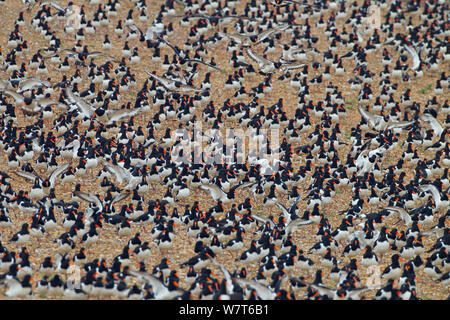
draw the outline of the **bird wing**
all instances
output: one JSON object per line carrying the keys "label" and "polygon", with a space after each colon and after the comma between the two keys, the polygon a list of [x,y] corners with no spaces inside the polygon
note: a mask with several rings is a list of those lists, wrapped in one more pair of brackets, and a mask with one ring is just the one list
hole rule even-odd
{"label": "bird wing", "polygon": [[230,273],[226,267],[215,259],[209,255],[208,254],[209,259],[217,266],[219,267],[225,278],[227,282],[227,293],[230,294],[233,292],[233,284],[232,286],[233,281],[232,277]]}
{"label": "bird wing", "polygon": [[218,17],[213,16],[209,18],[215,19],[219,19],[223,20],[230,19],[239,19],[253,21],[258,21],[254,18],[243,15],[236,15],[238,16],[232,15],[227,15]]}
{"label": "bird wing", "polygon": [[[180,91],[183,92],[195,92],[195,93],[207,91],[205,90],[196,88],[190,85],[186,84],[181,84],[178,90]],[[176,91],[178,91],[177,90],[173,90]],[[192,59],[191,61],[193,61]]]}
{"label": "bird wing", "polygon": [[103,208],[103,207],[102,203],[99,198],[95,195],[80,191],[74,191],[74,195],[80,198],[81,199],[91,203],[94,203],[101,211]]}
{"label": "bird wing", "polygon": [[297,219],[290,222],[286,229],[286,231],[285,236],[286,236],[293,232],[298,228],[304,226],[314,223],[315,222],[311,220],[305,221]]}
{"label": "bird wing", "polygon": [[185,61],[187,62],[191,61],[192,62],[197,62],[205,65],[211,68],[215,69],[219,71],[223,71],[223,70],[215,66],[205,62],[201,60],[195,59],[189,59]]}
{"label": "bird wing", "polygon": [[49,98],[40,98],[42,99],[37,99],[36,102],[39,106],[39,107],[44,108],[48,106],[55,105],[59,105],[57,106],[63,107],[67,109],[69,108],[66,104],[59,102]]}
{"label": "bird wing", "polygon": [[[42,59],[44,60],[57,56],[59,57],[62,53],[70,55],[72,55],[76,54],[75,52],[69,49],[64,49],[58,52],[55,52],[51,54],[47,55],[42,55]],[[42,50],[40,49],[39,49],[38,52]]]}
{"label": "bird wing", "polygon": [[136,271],[130,271],[130,274],[134,276],[142,279],[152,286],[153,292],[155,295],[155,300],[159,300],[163,299],[168,296],[169,292],[168,288],[158,279],[149,273]]}
{"label": "bird wing", "polygon": [[365,162],[367,161],[367,156],[366,158],[365,154],[367,150],[365,150],[361,152],[358,157],[355,161],[355,165],[359,168],[363,167]]}
{"label": "bird wing", "polygon": [[155,25],[149,26],[146,30],[145,37],[146,39],[152,41],[154,38],[156,33],[156,36],[159,36],[162,32],[164,30],[157,27]]}
{"label": "bird wing", "polygon": [[53,170],[49,177],[50,185],[54,186],[54,184],[58,176],[64,172],[70,165],[71,164],[66,164]]}
{"label": "bird wing", "polygon": [[302,68],[307,64],[301,63],[286,63],[282,65],[281,70],[287,72],[285,71],[293,70],[301,68]]}
{"label": "bird wing", "polygon": [[47,56],[43,56],[44,59],[50,58],[56,55],[63,54],[67,54],[69,56],[74,56],[78,54],[79,53],[71,49],[63,49],[58,52],[60,53],[55,53]]}
{"label": "bird wing", "polygon": [[[77,154],[81,144],[79,140],[77,139],[68,144],[61,149],[64,150],[68,150],[72,149],[73,153],[73,157],[75,158]],[[60,141],[64,143],[64,139]],[[57,146],[60,148],[64,145],[60,145],[62,146]]]}
{"label": "bird wing", "polygon": [[24,96],[12,90],[6,89],[2,89],[1,92],[11,97],[15,100],[16,103],[21,104],[24,102]]}
{"label": "bird wing", "polygon": [[154,276],[150,274],[145,272],[135,271],[130,271],[130,274],[136,277],[140,278],[144,280],[148,283],[151,284],[155,293],[156,294],[160,293],[166,290],[168,290],[166,286],[158,279]]}
{"label": "bird wing", "polygon": [[254,60],[256,62],[261,66],[274,63],[272,61],[265,58],[254,53],[252,50],[248,49],[246,51],[250,58]]}
{"label": "bird wing", "polygon": [[326,295],[330,297],[331,298],[335,295],[335,291],[329,288],[322,285],[310,284],[310,288],[311,287],[317,291],[322,295]]}
{"label": "bird wing", "polygon": [[65,9],[56,3],[54,2],[50,2],[49,5],[58,10],[65,13],[66,9]]}
{"label": "bird wing", "polygon": [[214,184],[203,184],[198,187],[203,190],[209,191],[211,196],[214,200],[218,200],[224,197],[225,196],[225,192],[218,186]]}
{"label": "bird wing", "polygon": [[40,87],[42,86],[51,87],[51,83],[50,82],[46,80],[42,80],[35,78],[25,78],[27,79],[20,80],[19,83],[19,88],[18,93],[31,89],[35,87]]}
{"label": "bird wing", "polygon": [[433,199],[436,202],[440,202],[441,198],[440,194],[438,190],[434,185],[430,184],[426,185],[423,185],[419,186],[419,190],[420,190],[423,192],[431,192]]}
{"label": "bird wing", "polygon": [[156,31],[154,27],[155,26],[149,26],[146,30],[145,35],[145,39],[148,40],[152,41],[154,38],[154,36]]}
{"label": "bird wing", "polygon": [[171,48],[175,53],[175,54],[181,58],[181,54],[179,49],[176,48],[166,40],[158,34],[157,37],[159,40],[163,42]]}
{"label": "bird wing", "polygon": [[19,176],[34,182],[37,177],[42,181],[42,179],[38,176],[35,174],[22,171],[15,171],[14,173]]}
{"label": "bird wing", "polygon": [[438,120],[431,115],[427,114],[421,114],[419,117],[420,120],[427,122],[438,136],[442,135],[443,129],[441,125]]}
{"label": "bird wing", "polygon": [[282,211],[283,215],[287,218],[291,217],[290,216],[288,209],[283,205],[275,198],[275,203]]}
{"label": "bird wing", "polygon": [[390,122],[387,127],[387,129],[398,128],[405,128],[415,123],[415,121],[400,121],[396,122]]}
{"label": "bird wing", "polygon": [[120,62],[121,61],[116,58],[108,54],[98,51],[94,52],[91,52],[87,55],[90,57],[100,56],[104,56],[109,58],[116,62]]}
{"label": "bird wing", "polygon": [[410,224],[412,221],[411,217],[409,215],[403,208],[393,206],[389,206],[384,208],[387,210],[389,210],[394,211],[398,213],[401,219],[406,225],[410,225]]}
{"label": "bird wing", "polygon": [[386,151],[387,150],[383,147],[379,147],[379,148],[369,151],[368,156],[369,158],[373,156],[374,155],[379,155],[383,156]]}
{"label": "bird wing", "polygon": [[233,190],[237,190],[239,188],[249,187],[253,186],[256,182],[247,182],[245,183],[241,183],[231,188]]}
{"label": "bird wing", "polygon": [[66,10],[56,3],[52,1],[53,2],[41,2],[40,5],[41,7],[45,5],[47,5],[51,6],[57,10],[63,12],[67,11]]}
{"label": "bird wing", "polygon": [[34,106],[32,105],[26,106],[28,105],[23,105],[21,109],[24,115],[29,116],[33,116],[37,115],[42,111],[42,107],[35,105]]}
{"label": "bird wing", "polygon": [[272,29],[269,29],[260,33],[257,35],[258,39],[256,43],[257,44],[263,41],[269,37],[274,33],[279,30],[275,28],[270,28]]}
{"label": "bird wing", "polygon": [[379,118],[383,118],[381,116],[377,116],[365,110],[360,106],[359,105],[358,109],[362,117],[373,127],[375,127],[377,124],[379,120]]}
{"label": "bird wing", "polygon": [[90,118],[94,115],[95,110],[87,103],[81,98],[77,96],[72,92],[70,88],[67,87],[65,90],[66,95],[71,102],[75,104],[78,109],[85,115]]}
{"label": "bird wing", "polygon": [[347,292],[348,298],[354,298],[352,299],[359,298],[359,295],[366,291],[372,290],[374,289],[378,289],[384,286],[384,284],[380,284],[376,285],[368,287],[364,287],[353,289]]}
{"label": "bird wing", "polygon": [[286,6],[291,4],[295,4],[304,7],[314,7],[312,6],[319,7],[320,5],[321,4],[312,3],[314,4],[309,4],[305,2],[301,2],[290,0],[278,0],[276,1],[271,1],[271,4],[275,6]]}
{"label": "bird wing", "polygon": [[416,70],[419,67],[420,63],[420,58],[418,54],[415,49],[409,46],[405,46],[405,48],[412,57],[413,59],[413,66],[411,68],[412,70]]}
{"label": "bird wing", "polygon": [[239,43],[243,43],[245,39],[248,39],[252,37],[252,35],[242,34],[238,33],[232,34],[222,33],[218,33],[222,36],[230,38],[235,41]]}
{"label": "bird wing", "polygon": [[294,201],[292,204],[290,209],[289,212],[292,211],[292,210],[297,204],[301,199],[302,197],[302,195],[299,195]]}
{"label": "bird wing", "polygon": [[129,29],[133,31],[137,31],[142,35],[144,34],[140,28],[138,27],[133,23],[128,25],[127,25]]}
{"label": "bird wing", "polygon": [[274,225],[273,221],[267,218],[265,218],[255,214],[252,214],[252,217],[257,220],[264,224],[268,222],[269,222],[270,226],[272,227],[270,228],[273,228],[275,224]]}
{"label": "bird wing", "polygon": [[131,117],[136,115],[143,110],[141,109],[143,108],[136,108],[134,109],[121,109],[111,110],[107,110],[108,118],[108,124],[115,122],[127,117]]}
{"label": "bird wing", "polygon": [[117,202],[119,202],[126,198],[127,197],[131,194],[131,191],[130,190],[126,190],[121,192],[117,195],[117,196],[113,198],[112,203],[113,204]]}
{"label": "bird wing", "polygon": [[14,88],[9,81],[4,79],[0,79],[0,91],[3,91],[5,89],[13,90]]}
{"label": "bird wing", "polygon": [[281,26],[272,28],[262,32],[257,35],[258,39],[259,40],[255,43],[257,44],[263,41],[269,37],[276,32],[285,30],[289,25],[287,24]]}
{"label": "bird wing", "polygon": [[239,285],[242,285],[249,286],[255,289],[259,297],[263,300],[274,300],[275,296],[276,296],[274,292],[267,287],[257,282],[257,281],[238,278],[235,279]]}
{"label": "bird wing", "polygon": [[106,169],[110,172],[114,174],[119,183],[121,183],[125,181],[129,182],[131,178],[131,174],[125,169],[117,165],[114,165],[106,162],[105,165]]}
{"label": "bird wing", "polygon": [[159,77],[155,75],[148,71],[149,70],[144,69],[145,72],[151,77],[155,80],[159,82],[160,84],[166,88],[166,89],[171,90],[170,83],[174,81],[170,80],[169,80],[165,78],[161,77]]}
{"label": "bird wing", "polygon": [[12,297],[16,295],[13,293],[20,291],[20,289],[22,286],[21,282],[16,278],[9,279],[7,278],[2,281],[7,285],[9,289],[8,290],[5,294],[8,296]]}

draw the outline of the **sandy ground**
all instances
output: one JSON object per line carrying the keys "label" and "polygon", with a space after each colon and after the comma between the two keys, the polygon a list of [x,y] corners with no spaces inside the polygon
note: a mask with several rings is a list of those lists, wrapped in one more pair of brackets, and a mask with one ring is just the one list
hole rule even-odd
{"label": "sandy ground", "polygon": [[[341,117],[339,121],[342,127],[343,137],[349,137],[350,130],[361,120],[357,108],[357,91],[352,91],[347,81],[355,65],[354,61],[348,59],[343,61],[346,75],[333,77],[320,85],[311,87],[311,99],[316,102],[325,98],[325,88],[331,82],[339,87],[346,102],[347,116]],[[218,88],[211,98],[219,108],[227,98],[232,97],[235,91],[223,89],[223,84],[233,70],[229,63],[230,55],[226,51],[226,42],[215,46],[207,46],[208,54],[204,61],[209,61],[210,57],[214,57],[217,63],[225,72],[212,71],[212,88]],[[128,239],[118,237],[116,228],[105,223],[97,244],[86,249],[89,261],[101,256],[111,263],[113,257],[119,254]],[[137,81],[137,86],[122,94],[119,104],[134,100],[138,91],[147,77],[143,69],[164,73],[159,64],[150,60],[154,49],[147,49],[136,39],[129,41],[131,49],[138,46],[141,59],[140,65],[131,65]],[[178,270],[181,278],[181,286],[187,287],[184,277],[188,268],[180,268],[179,265],[193,255],[193,242],[185,232],[186,226],[176,226],[176,235],[173,247],[168,254],[171,267]],[[398,89],[395,95],[396,101],[400,101],[400,95],[409,87],[412,91],[412,100],[423,105],[434,96],[433,89],[439,73],[428,73],[421,79],[412,79],[408,84],[397,80]],[[126,37],[115,35],[114,30],[119,17],[113,17],[108,25],[98,28],[95,34],[87,34],[83,44],[88,45],[91,51],[102,50],[101,45],[105,34],[109,34],[113,47],[108,53],[119,58]],[[26,9],[19,1],[7,0],[0,8],[0,43],[4,56],[9,50],[6,45],[9,34],[19,13]],[[273,90],[263,98],[261,104],[269,107],[278,101],[279,97],[284,97],[284,109],[288,112],[288,116],[293,116],[297,105],[296,91],[287,84],[273,80]],[[42,239],[36,239],[27,247],[31,255],[30,260],[36,269],[46,256],[54,256],[57,246],[52,240],[65,231],[60,227]],[[26,25],[20,28],[23,38],[28,41],[29,51],[19,58],[19,63],[29,61],[36,50],[47,45],[47,41],[29,27],[30,20],[37,10],[37,6],[25,14]],[[344,188],[337,192],[332,204],[327,205],[320,210],[336,229],[343,217],[335,213],[347,208],[352,196],[351,189]],[[418,270],[418,296],[423,299],[444,299],[450,294],[450,289],[433,281]],[[306,251],[315,243],[316,225],[301,228],[292,235],[298,247]],[[380,93],[378,73],[382,70],[381,59],[381,50],[368,55],[369,69],[377,75],[373,80],[372,87],[375,98]],[[184,205],[195,200],[199,201],[201,209],[207,211],[212,204],[212,199],[204,192],[199,190],[194,192],[188,201],[182,201],[176,205],[180,212],[184,212]],[[29,218],[15,209],[11,215],[15,227],[1,230],[4,244],[18,230],[23,222]],[[62,48],[71,48],[76,42],[73,35],[64,35],[62,31],[64,21],[53,20],[51,26],[63,43]],[[101,168],[100,164],[87,178],[77,179],[89,192],[96,192],[100,181],[96,179],[96,175]],[[171,19],[175,28],[175,33],[168,38],[172,43],[180,45],[186,40],[187,28],[179,26],[178,19]],[[136,24],[144,30],[151,22],[162,1],[148,1],[149,22],[145,23],[138,21],[135,9]],[[323,32],[315,27],[318,18],[311,18],[313,35],[319,36],[318,50],[322,52],[328,48],[327,39]],[[75,185],[58,183],[56,187],[57,197],[68,200]],[[329,271],[327,267],[321,266],[319,255],[308,255],[315,263],[314,271],[320,268],[325,272],[324,285],[334,286],[334,282],[326,277]],[[217,258],[231,270],[235,267],[234,259],[241,254],[226,251],[225,255]],[[149,271],[161,260],[162,255],[152,242],[153,256],[145,262]],[[389,153],[383,165],[384,168],[397,162],[403,150],[399,147]],[[145,200],[162,198],[166,188],[155,183],[155,190],[146,195]],[[46,64],[53,82],[59,81],[64,73],[57,71],[57,65],[48,62]],[[141,232],[143,241],[150,240],[149,232],[152,225],[145,226],[132,226],[133,233]],[[32,186],[25,179],[15,178],[12,184],[15,191],[20,189],[29,190]],[[136,125],[145,126],[157,110],[153,110],[148,114],[141,114],[136,117]],[[85,1],[75,1],[79,5],[83,4],[90,20],[97,6]],[[129,8],[134,7],[130,1],[121,1],[120,18],[125,19]],[[304,275],[308,281],[314,280],[314,273],[307,274],[295,267],[289,274],[293,276]],[[361,265],[358,271],[363,285],[372,272]],[[245,87],[250,88],[261,82],[264,77],[258,75],[251,80],[245,80]],[[11,175],[5,165],[7,158],[6,153],[0,153],[0,169]],[[21,112],[17,112],[19,127],[32,123],[32,119],[25,119]],[[252,211],[256,214],[268,216],[267,210],[262,205],[256,205]],[[199,85],[204,78],[204,74],[210,70],[205,66],[201,66],[201,71],[194,83]],[[391,262],[390,254],[384,256],[379,266],[381,271]],[[257,269],[256,265],[246,266],[249,278],[255,276]],[[244,190],[237,195],[238,204],[250,195]],[[244,236],[247,249],[254,235],[251,231]],[[420,157],[430,159],[434,154],[419,149]],[[338,153],[343,161],[350,147],[343,147]],[[344,266],[350,260],[338,254],[339,265]],[[166,125],[177,126],[176,123],[164,123],[162,128],[157,134],[158,138],[162,136]],[[301,156],[294,159],[295,168],[305,163]],[[137,257],[131,256],[131,269],[137,268],[138,262]],[[426,250],[434,243],[434,239],[426,238],[424,244]],[[440,103],[448,97],[448,89],[444,89],[444,96],[437,96]],[[306,201],[299,201],[299,213],[306,209]],[[394,62],[399,54],[393,49],[389,49]],[[161,50],[161,56],[172,53],[168,47]],[[269,57],[278,57],[281,51],[278,47]],[[305,290],[301,289],[295,292],[298,299],[302,297]],[[338,51],[341,56],[348,52],[348,48],[339,48]],[[238,127],[237,123],[226,121],[226,127]],[[449,70],[449,64],[441,63],[441,71]],[[241,1],[237,8],[240,14],[246,1]],[[46,126],[46,131],[54,130],[51,120]],[[20,251],[20,247],[8,244],[8,249]],[[385,226],[389,228],[395,219],[390,217]],[[221,278],[221,272],[211,265],[217,276]],[[37,280],[42,276],[36,271],[32,277]],[[290,41],[290,35],[283,35],[282,41]],[[75,71],[73,64],[67,75],[71,76]],[[81,83],[80,91],[87,88],[88,83]],[[65,298],[44,295],[37,298]],[[102,63],[107,59],[100,57],[95,62]],[[272,212],[276,217],[280,214],[274,207]],[[412,165],[406,164],[407,173],[411,171]],[[318,75],[318,71],[312,71],[311,78]],[[199,118],[203,108],[196,108]],[[406,230],[405,225],[399,224],[398,229]],[[0,72],[0,78],[8,77],[4,72]],[[445,115],[439,115],[439,120],[443,123]],[[375,291],[371,291],[365,297],[370,298]],[[313,116],[313,125],[320,120]],[[80,251],[78,243],[73,253]],[[86,69],[81,68],[82,75],[86,75]],[[255,50],[261,53],[263,48],[259,47]],[[337,23],[339,29],[344,19]],[[62,216],[57,216],[58,221],[62,221]],[[0,299],[5,297],[0,291]],[[303,192],[305,186],[299,186]],[[178,6],[177,13],[182,13]],[[229,29],[234,29],[230,23]]]}

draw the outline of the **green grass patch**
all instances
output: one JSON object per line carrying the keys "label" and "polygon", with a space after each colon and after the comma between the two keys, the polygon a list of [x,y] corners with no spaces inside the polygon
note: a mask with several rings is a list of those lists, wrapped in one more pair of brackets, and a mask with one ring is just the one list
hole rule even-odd
{"label": "green grass patch", "polygon": [[356,99],[350,98],[352,99],[349,99],[344,103],[349,104],[354,105],[352,104],[356,103]]}
{"label": "green grass patch", "polygon": [[419,93],[424,94],[425,94],[431,90],[433,86],[433,84],[429,84],[429,85],[419,90]]}
{"label": "green grass patch", "polygon": [[346,132],[344,135],[344,136],[346,140],[350,140],[351,136],[351,132]]}
{"label": "green grass patch", "polygon": [[350,99],[346,101],[345,102],[346,108],[350,110],[353,110],[354,108],[355,102],[356,104],[356,99]]}

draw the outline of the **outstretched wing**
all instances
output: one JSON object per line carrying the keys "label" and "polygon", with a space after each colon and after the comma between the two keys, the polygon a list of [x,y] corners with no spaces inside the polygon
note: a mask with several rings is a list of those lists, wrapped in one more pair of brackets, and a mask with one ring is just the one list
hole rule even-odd
{"label": "outstretched wing", "polygon": [[261,299],[264,300],[273,300],[277,296],[276,295],[272,290],[256,281],[239,278],[236,278],[237,284],[242,285],[249,286],[256,290],[256,292]]}
{"label": "outstretched wing", "polygon": [[203,190],[209,191],[210,194],[212,198],[216,200],[221,199],[224,195],[225,194],[223,190],[218,186],[214,184],[203,184],[198,187]]}
{"label": "outstretched wing", "polygon": [[381,117],[373,114],[372,113],[365,110],[360,106],[359,105],[358,110],[363,118],[372,126],[370,127],[374,127],[376,126],[378,121],[377,120],[378,118],[376,117]]}
{"label": "outstretched wing", "polygon": [[398,128],[406,128],[411,125],[415,123],[415,121],[399,121],[397,122],[393,122],[388,124],[387,129]]}
{"label": "outstretched wing", "polygon": [[416,70],[420,65],[420,58],[418,54],[415,49],[409,46],[405,46],[405,48],[411,56],[413,59],[413,65],[411,68],[412,70]]}
{"label": "outstretched wing", "polygon": [[37,177],[39,178],[40,177],[35,174],[31,173],[22,171],[15,171],[14,173],[19,176],[23,178],[27,179],[33,182],[34,182]]}
{"label": "outstretched wing", "polygon": [[280,68],[285,72],[292,70],[295,70],[301,68],[302,68],[307,64],[301,63],[286,63]]}
{"label": "outstretched wing", "polygon": [[215,69],[219,71],[221,71],[223,70],[215,66],[200,60],[196,59],[189,59],[185,61],[188,62],[197,62],[205,65],[211,68]]}
{"label": "outstretched wing", "polygon": [[275,203],[282,211],[283,215],[287,218],[289,218],[290,217],[289,210],[275,198]]}
{"label": "outstretched wing", "polygon": [[171,90],[170,83],[174,81],[170,80],[169,80],[162,77],[159,77],[148,71],[149,70],[144,69],[144,70],[148,75],[159,83],[163,86],[168,90]]}
{"label": "outstretched wing", "polygon": [[102,203],[98,197],[92,194],[80,191],[74,191],[74,195],[85,201],[92,203],[94,203],[102,212],[103,207]]}
{"label": "outstretched wing", "polygon": [[275,33],[281,31],[285,30],[289,25],[287,24],[284,25],[279,27],[272,28],[262,32],[257,35],[258,39],[256,43],[257,44],[263,41]]}
{"label": "outstretched wing", "polygon": [[226,267],[221,263],[217,261],[217,260],[210,256],[208,256],[211,261],[217,266],[219,267],[225,278],[227,282],[227,293],[230,294],[233,292],[233,284],[232,286],[233,281],[232,277],[230,273]]}
{"label": "outstretched wing", "polygon": [[419,117],[419,119],[428,123],[436,134],[438,135],[436,136],[441,136],[441,135],[444,130],[438,120],[431,115],[429,114],[421,114]]}
{"label": "outstretched wing", "polygon": [[66,9],[65,9],[59,5],[55,2],[51,1],[53,2],[46,2],[41,4],[41,6],[45,5],[49,5],[59,11],[63,13],[67,12],[66,11]]}
{"label": "outstretched wing", "polygon": [[322,295],[326,295],[330,297],[331,299],[335,295],[335,291],[327,287],[321,285],[309,284],[310,286],[311,287],[317,291]]}
{"label": "outstretched wing", "polygon": [[104,56],[109,58],[116,62],[120,62],[121,61],[116,58],[108,54],[101,52],[97,51],[95,52],[90,52],[88,55],[89,57]]}
{"label": "outstretched wing", "polygon": [[123,181],[129,182],[131,178],[131,174],[125,169],[117,165],[114,165],[106,162],[105,165],[105,166],[107,170],[115,175],[118,182],[120,183],[125,182]]}
{"label": "outstretched wing", "polygon": [[248,182],[244,183],[241,183],[237,185],[232,187],[231,190],[236,190],[240,188],[250,187],[256,183],[257,182]]}
{"label": "outstretched wing", "polygon": [[178,296],[184,292],[181,290],[177,290],[169,291],[168,289],[162,282],[152,275],[145,272],[130,271],[130,274],[134,276],[142,279],[152,286],[152,289],[155,296],[155,300],[169,300],[174,298]]}
{"label": "outstretched wing", "polygon": [[250,58],[252,59],[260,65],[265,65],[273,63],[272,61],[256,54],[252,51],[252,50],[248,49],[246,51]]}
{"label": "outstretched wing", "polygon": [[23,95],[20,94],[12,90],[6,89],[2,89],[1,92],[13,98],[14,99],[16,104],[22,104],[24,103],[24,99]]}
{"label": "outstretched wing", "polygon": [[430,184],[426,185],[423,185],[419,186],[419,190],[420,190],[423,192],[431,192],[433,199],[436,202],[440,202],[441,198],[440,194],[438,190],[434,185]]}
{"label": "outstretched wing", "polygon": [[129,29],[133,31],[138,31],[141,35],[145,35],[144,34],[140,28],[138,27],[133,23],[128,25],[127,25]]}
{"label": "outstretched wing", "polygon": [[166,40],[162,37],[159,35],[157,35],[157,37],[159,40],[163,42],[172,49],[175,53],[175,54],[181,58],[181,54],[179,49],[176,48]]}
{"label": "outstretched wing", "polygon": [[123,109],[111,110],[107,110],[108,114],[108,124],[119,121],[124,118],[129,117],[135,116],[136,115],[143,110],[141,109],[143,108],[137,108],[133,109]]}
{"label": "outstretched wing", "polygon": [[347,292],[348,297],[353,299],[358,298],[360,297],[358,296],[368,290],[378,289],[385,285],[383,284],[379,284],[377,285],[376,285],[368,287],[364,287],[353,289]]}
{"label": "outstretched wing", "polygon": [[269,223],[271,228],[273,228],[275,225],[273,221],[271,219],[265,218],[255,214],[252,214],[252,217],[256,220],[264,224]]}
{"label": "outstretched wing", "polygon": [[65,92],[68,99],[86,116],[90,118],[94,115],[95,110],[87,103],[81,98],[75,95],[69,87],[65,88]]}
{"label": "outstretched wing", "polygon": [[136,271],[130,271],[130,274],[145,281],[146,282],[151,285],[155,296],[161,295],[162,293],[166,293],[168,290],[166,286],[158,279],[149,273]]}
{"label": "outstretched wing", "polygon": [[118,195],[113,198],[112,203],[113,204],[119,202],[128,197],[131,193],[131,191],[129,190],[125,190],[121,192]]}
{"label": "outstretched wing", "polygon": [[71,164],[66,164],[62,166],[57,168],[51,173],[49,178],[50,184],[50,185],[54,186],[54,184],[58,176],[62,174],[70,165]]}
{"label": "outstretched wing", "polygon": [[19,81],[19,88],[18,92],[20,93],[24,91],[29,90],[36,87],[43,87],[41,86],[51,87],[51,83],[50,82],[46,80],[41,80],[36,78],[30,77],[32,78],[27,78]]}
{"label": "outstretched wing", "polygon": [[400,217],[400,218],[406,225],[410,225],[412,221],[411,217],[409,215],[403,208],[393,206],[389,206],[384,208],[387,210],[394,211],[398,213]]}
{"label": "outstretched wing", "polygon": [[311,220],[303,221],[298,219],[290,222],[286,229],[285,236],[286,236],[293,232],[300,227],[312,224],[315,222]]}

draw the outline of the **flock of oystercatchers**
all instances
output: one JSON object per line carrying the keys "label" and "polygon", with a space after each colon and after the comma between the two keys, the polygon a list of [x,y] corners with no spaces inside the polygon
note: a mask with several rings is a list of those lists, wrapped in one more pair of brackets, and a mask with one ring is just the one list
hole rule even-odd
{"label": "flock of oystercatchers", "polygon": [[[0,17],[3,30],[10,35],[0,41],[0,145],[2,161],[0,183],[0,296],[28,298],[218,299],[222,300],[337,299],[425,299],[422,281],[428,281],[446,296],[450,285],[449,173],[450,161],[450,107],[448,102],[450,47],[449,2],[437,0],[374,1],[208,0],[166,0],[156,4],[143,0],[95,0],[65,3],[24,0],[22,5],[2,0]],[[113,253],[98,249],[108,233],[119,250]],[[246,139],[252,139],[257,147],[246,151]],[[184,257],[178,266],[169,262]]]}

